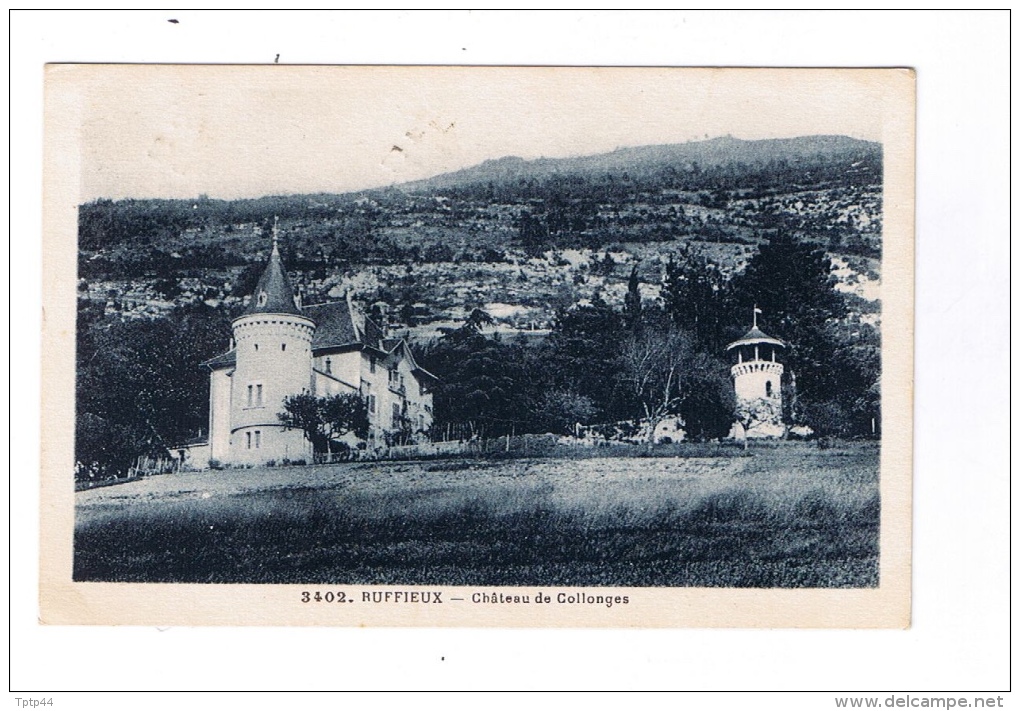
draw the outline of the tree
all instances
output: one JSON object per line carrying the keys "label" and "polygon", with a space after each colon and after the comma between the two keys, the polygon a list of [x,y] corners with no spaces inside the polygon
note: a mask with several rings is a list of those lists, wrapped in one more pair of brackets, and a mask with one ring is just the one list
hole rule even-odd
{"label": "tree", "polygon": [[670,317],[679,327],[692,333],[702,341],[707,348],[718,349],[722,346],[722,324],[725,319],[723,300],[724,284],[721,274],[715,264],[713,264],[686,246],[677,253],[670,256],[667,264],[663,287],[664,308]]}
{"label": "tree", "polygon": [[649,426],[649,444],[653,443],[655,430],[660,422],[669,415],[677,414],[684,395],[682,385],[684,371],[689,370],[693,352],[690,337],[665,319],[659,324],[646,324],[644,328],[632,333],[624,342],[622,352],[623,376],[634,400],[641,404],[643,417]]}
{"label": "tree", "polygon": [[738,331],[756,304],[764,313],[766,331],[788,343],[786,356],[788,365],[796,374],[799,398],[808,399],[825,399],[836,385],[838,373],[835,362],[835,343],[830,325],[845,315],[845,305],[836,290],[831,261],[820,248],[782,233],[762,245],[743,273],[733,279],[731,293],[732,312],[730,321]]}
{"label": "tree", "polygon": [[463,327],[471,330],[476,333],[481,333],[484,327],[490,326],[495,322],[492,316],[487,312],[480,308],[474,308],[469,315]]}
{"label": "tree", "polygon": [[[738,324],[756,304],[764,313],[763,329],[786,342],[786,375],[783,385],[784,396],[791,420],[805,422],[817,432],[828,432],[845,436],[871,434],[871,419],[879,420],[880,346],[876,329],[851,315],[846,298],[836,290],[831,261],[820,248],[781,233],[762,246],[743,272],[732,280],[730,292],[731,323]],[[739,337],[738,326],[730,336]]]}
{"label": "tree", "polygon": [[620,349],[629,336],[621,314],[596,294],[589,305],[581,305],[560,311],[555,325],[542,350],[542,366],[546,374],[545,388],[585,396],[598,410],[597,420],[611,422],[634,417],[636,404],[632,398],[632,391],[623,380]]}
{"label": "tree", "polygon": [[340,450],[339,439],[350,432],[360,439],[367,438],[369,429],[368,408],[367,400],[357,393],[347,393],[318,397],[305,393],[288,397],[284,401],[285,411],[278,414],[279,419],[285,426],[302,430],[305,436],[312,444],[314,453],[326,453]]}
{"label": "tree", "polygon": [[736,411],[737,421],[742,425],[744,432],[744,449],[748,448],[749,433],[751,429],[763,424],[776,421],[780,415],[778,402],[774,399],[768,398],[757,398],[741,401],[737,404]]}
{"label": "tree", "polygon": [[520,366],[524,358],[522,347],[504,343],[497,338],[489,338],[480,332],[483,325],[492,320],[483,310],[475,309],[463,326],[449,333],[422,355],[422,364],[441,379],[434,390],[436,423],[440,431],[448,425],[466,428],[471,436],[493,436],[520,429],[527,418],[524,402],[526,395]]}
{"label": "tree", "polygon": [[549,229],[544,221],[529,210],[521,214],[517,222],[518,235],[521,245],[529,256],[536,256],[542,253],[550,241]]}
{"label": "tree", "polygon": [[[77,371],[76,396],[76,417],[79,422],[92,423],[77,429],[76,460],[111,475],[125,473],[127,463],[142,453],[157,453],[192,437],[208,425],[208,371],[199,364],[220,352],[230,333],[229,322],[225,314],[201,304],[177,308],[166,318],[121,320],[103,312],[102,307],[83,298],[79,302],[76,357]],[[96,436],[99,428],[107,428],[112,435],[105,439]]]}
{"label": "tree", "polygon": [[536,395],[531,420],[537,431],[552,432],[560,434],[573,434],[575,424],[590,424],[597,411],[590,398],[569,391],[545,390]]}
{"label": "tree", "polygon": [[157,280],[153,285],[154,290],[167,301],[172,301],[182,294],[182,290],[179,280],[167,277]]}
{"label": "tree", "polygon": [[623,314],[625,325],[631,330],[636,331],[640,329],[642,322],[642,308],[639,284],[637,263],[632,269],[628,282],[628,290],[624,301]]}
{"label": "tree", "polygon": [[736,398],[726,363],[714,355],[696,351],[683,375],[682,388],[683,397],[679,410],[687,437],[696,441],[705,441],[723,438],[727,436],[735,419]]}
{"label": "tree", "polygon": [[76,478],[85,480],[113,478],[127,471],[144,448],[144,444],[132,428],[110,422],[92,413],[86,412],[76,416],[75,429],[75,446]]}

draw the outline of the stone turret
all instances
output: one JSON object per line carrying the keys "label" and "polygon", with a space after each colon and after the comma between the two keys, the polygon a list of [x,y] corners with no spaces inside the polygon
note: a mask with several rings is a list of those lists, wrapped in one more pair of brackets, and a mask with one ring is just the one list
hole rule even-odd
{"label": "stone turret", "polygon": [[727,345],[726,350],[732,359],[731,374],[737,401],[738,421],[736,429],[748,438],[778,438],[785,436],[786,430],[782,420],[782,378],[784,370],[780,357],[786,346],[781,340],[769,336],[758,328],[757,319],[760,310],[755,306],[752,328],[741,338]]}
{"label": "stone turret", "polygon": [[313,390],[312,357],[312,341],[316,324],[301,313],[279,255],[277,229],[274,224],[272,253],[245,313],[232,322],[237,364],[231,378],[231,418],[230,447],[236,461],[253,464],[284,460],[311,459],[310,445],[301,431],[283,428],[278,416],[287,397]]}

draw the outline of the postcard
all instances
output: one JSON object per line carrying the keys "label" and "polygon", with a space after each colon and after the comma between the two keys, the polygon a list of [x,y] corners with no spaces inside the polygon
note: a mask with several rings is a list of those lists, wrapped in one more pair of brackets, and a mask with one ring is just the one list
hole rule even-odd
{"label": "postcard", "polygon": [[915,81],[908,69],[822,69],[390,66],[54,65],[46,71],[41,579],[40,606],[43,624],[592,627],[905,627],[910,625]]}

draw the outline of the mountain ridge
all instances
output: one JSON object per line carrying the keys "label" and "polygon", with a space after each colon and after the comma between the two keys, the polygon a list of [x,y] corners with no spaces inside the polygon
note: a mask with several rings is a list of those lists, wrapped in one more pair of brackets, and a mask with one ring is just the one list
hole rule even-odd
{"label": "mountain ridge", "polygon": [[476,165],[422,179],[394,185],[396,189],[413,192],[463,187],[483,183],[546,178],[559,175],[586,175],[624,171],[642,174],[671,169],[697,170],[714,169],[731,164],[754,168],[766,168],[770,163],[793,162],[825,163],[840,158],[881,156],[881,143],[839,135],[814,135],[789,138],[741,139],[728,136],[677,144],[661,144],[621,147],[609,152],[570,157],[525,159],[519,156],[506,156],[486,160]]}

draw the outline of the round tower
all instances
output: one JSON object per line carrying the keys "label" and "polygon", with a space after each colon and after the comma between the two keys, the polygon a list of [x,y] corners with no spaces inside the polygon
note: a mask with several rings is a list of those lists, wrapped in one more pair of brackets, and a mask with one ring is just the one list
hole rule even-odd
{"label": "round tower", "polygon": [[312,391],[312,340],[316,323],[301,314],[295,302],[294,293],[284,270],[278,248],[276,230],[274,226],[273,247],[268,264],[259,281],[248,309],[232,323],[236,352],[236,366],[231,379],[231,459],[237,463],[262,464],[271,461],[311,459],[311,446],[301,430],[285,429],[278,416],[284,409],[283,402],[289,396]]}
{"label": "round tower", "polygon": [[777,438],[785,435],[786,429],[782,419],[782,393],[781,384],[784,367],[780,359],[781,352],[787,347],[782,341],[771,337],[760,330],[757,325],[757,315],[762,312],[755,306],[752,328],[741,338],[727,345],[726,349],[733,363],[731,371],[737,402],[738,426],[746,437],[757,438]]}

